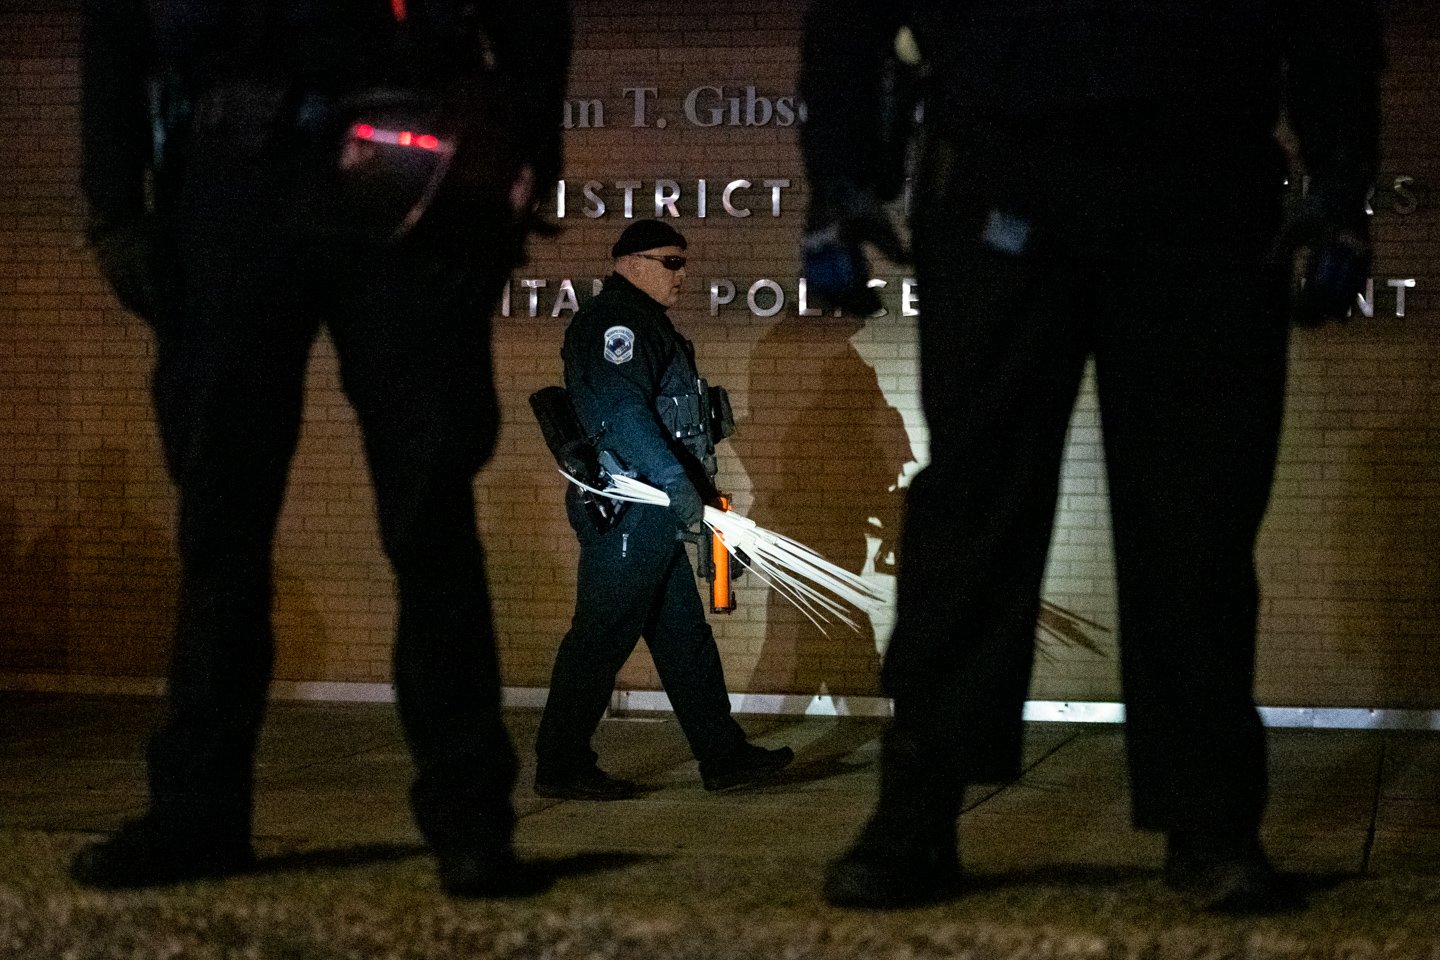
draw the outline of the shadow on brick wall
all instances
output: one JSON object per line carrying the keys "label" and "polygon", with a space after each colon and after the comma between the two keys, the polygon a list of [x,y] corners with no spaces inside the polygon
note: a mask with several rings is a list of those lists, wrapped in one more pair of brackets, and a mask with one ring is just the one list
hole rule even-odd
{"label": "shadow on brick wall", "polygon": [[[898,533],[903,495],[896,479],[913,454],[903,420],[882,393],[874,370],[866,364],[850,340],[864,325],[853,318],[789,318],[778,323],[758,342],[751,356],[749,416],[738,425],[732,444],[751,481],[754,497],[749,516],[761,525],[801,541],[848,570],[861,573],[872,554],[879,569],[894,573],[885,560],[893,551]],[[875,628],[864,615],[857,615],[858,633],[839,623],[826,626],[828,637],[782,596],[769,591],[761,654],[745,689],[757,692],[869,695],[878,694],[879,658]]]}
{"label": "shadow on brick wall", "polygon": [[125,448],[104,444],[80,453],[61,503],[67,505],[49,527],[22,547],[13,508],[7,505],[0,521],[0,549],[5,551],[6,583],[3,598],[10,629],[8,641],[0,651],[0,669],[107,675],[152,676],[162,674],[169,644],[178,571],[169,532],[154,524],[145,505],[135,501],[137,477]]}
{"label": "shadow on brick wall", "polygon": [[331,645],[325,621],[318,610],[315,597],[302,571],[294,571],[282,564],[276,562],[273,575],[274,593],[273,629],[275,638],[275,656],[274,675],[276,679],[300,681],[320,681],[333,679],[349,659],[342,647]]}
{"label": "shadow on brick wall", "polygon": [[[1338,659],[1354,671],[1349,679],[1361,705],[1433,710],[1440,702],[1440,665],[1435,627],[1440,614],[1440,501],[1433,495],[1435,466],[1408,458],[1396,459],[1392,441],[1378,431],[1352,452],[1358,463],[1367,465],[1352,482],[1354,488],[1338,500],[1337,519],[1327,550],[1336,560],[1322,567],[1323,610],[1335,624],[1342,655]],[[1422,437],[1433,416],[1428,399],[1419,397],[1390,415],[1389,428]]]}

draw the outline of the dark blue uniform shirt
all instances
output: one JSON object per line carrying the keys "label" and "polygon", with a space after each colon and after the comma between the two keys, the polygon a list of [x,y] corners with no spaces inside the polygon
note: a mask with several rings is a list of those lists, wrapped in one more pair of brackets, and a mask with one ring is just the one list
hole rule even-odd
{"label": "dark blue uniform shirt", "polygon": [[605,280],[601,293],[579,310],[568,327],[562,352],[565,383],[586,433],[598,436],[597,447],[612,452],[641,478],[660,486],[684,472],[694,481],[713,480],[715,470],[714,447],[704,423],[704,396],[691,344],[675,329],[663,306],[617,273]]}

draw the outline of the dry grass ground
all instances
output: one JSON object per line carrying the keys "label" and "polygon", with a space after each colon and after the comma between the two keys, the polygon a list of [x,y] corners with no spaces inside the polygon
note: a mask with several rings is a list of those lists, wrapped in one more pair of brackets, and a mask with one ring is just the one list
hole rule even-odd
{"label": "dry grass ground", "polygon": [[1308,904],[1294,912],[1274,917],[1216,918],[1193,915],[1147,871],[1055,868],[975,878],[970,895],[953,904],[886,914],[839,911],[823,905],[817,894],[821,863],[807,858],[577,853],[542,857],[558,877],[550,893],[519,901],[454,901],[440,893],[427,858],[417,846],[384,844],[330,849],[263,849],[262,870],[254,875],[145,892],[103,893],[79,889],[65,877],[64,865],[86,836],[31,831],[0,832],[0,957],[22,960],[148,960],[271,958],[287,960],[481,960],[677,960],[810,960],[958,958],[1008,960],[1324,960],[1437,960],[1440,956],[1440,875],[1413,872],[1374,878],[1301,877]]}
{"label": "dry grass ground", "polygon": [[1016,783],[974,792],[960,827],[965,864],[974,872],[968,895],[952,904],[884,915],[835,910],[818,897],[823,867],[851,838],[873,803],[881,722],[859,718],[746,716],[743,723],[758,743],[794,746],[796,763],[763,789],[707,794],[672,717],[604,722],[595,743],[609,771],[638,779],[648,791],[638,800],[606,804],[546,801],[529,790],[535,711],[506,713],[524,767],[515,793],[520,851],[551,869],[556,883],[545,895],[512,902],[454,901],[441,893],[404,801],[413,772],[390,704],[272,703],[258,759],[256,827],[262,868],[252,875],[146,892],[104,893],[79,889],[65,873],[74,850],[145,807],[144,739],[160,715],[156,700],[0,695],[0,960],[768,960],[1226,960],[1440,960],[1440,736],[1431,731],[1273,731],[1267,844],[1279,867],[1294,878],[1307,903],[1286,915],[1227,919],[1196,915],[1159,882],[1160,839],[1131,829],[1120,728],[1094,724],[1035,724],[1027,732],[1026,774]]}

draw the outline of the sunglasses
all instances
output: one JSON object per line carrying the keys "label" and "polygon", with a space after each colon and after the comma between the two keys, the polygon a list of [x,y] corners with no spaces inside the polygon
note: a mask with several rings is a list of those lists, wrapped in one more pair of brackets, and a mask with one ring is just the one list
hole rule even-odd
{"label": "sunglasses", "polygon": [[687,257],[678,255],[670,255],[660,256],[641,253],[636,255],[646,259],[654,260],[661,263],[664,268],[670,271],[677,271],[685,267],[687,263]]}

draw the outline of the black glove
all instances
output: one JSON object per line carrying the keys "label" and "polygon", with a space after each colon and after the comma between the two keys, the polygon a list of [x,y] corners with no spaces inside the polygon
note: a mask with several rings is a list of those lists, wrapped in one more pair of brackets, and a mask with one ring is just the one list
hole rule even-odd
{"label": "black glove", "polygon": [[146,215],[116,226],[102,225],[91,230],[91,240],[99,269],[122,306],[154,326],[160,313],[160,273],[162,269],[158,229],[152,216]]}
{"label": "black glove", "polygon": [[731,565],[731,577],[732,581],[740,579],[749,567],[751,562],[749,556],[742,550],[738,548],[730,548],[734,561]]}
{"label": "black glove", "polygon": [[669,498],[669,507],[683,528],[690,529],[702,520],[704,504],[695,486],[682,472],[661,486]]}
{"label": "black glove", "polygon": [[880,297],[868,284],[871,278],[869,264],[861,244],[869,243],[894,262],[908,262],[910,255],[876,193],[843,177],[814,182],[808,227],[802,241],[802,274],[808,281],[810,298],[824,308],[839,308],[860,316],[871,316],[881,309]]}
{"label": "black glove", "polygon": [[1356,297],[1363,292],[1371,271],[1372,257],[1367,218],[1360,203],[1345,204],[1359,211],[1346,210],[1329,198],[1338,191],[1327,191],[1322,183],[1297,200],[1287,212],[1275,252],[1281,262],[1288,262],[1296,268],[1296,282],[1292,297],[1292,319],[1298,326],[1317,327],[1331,320],[1344,322],[1356,304]]}

